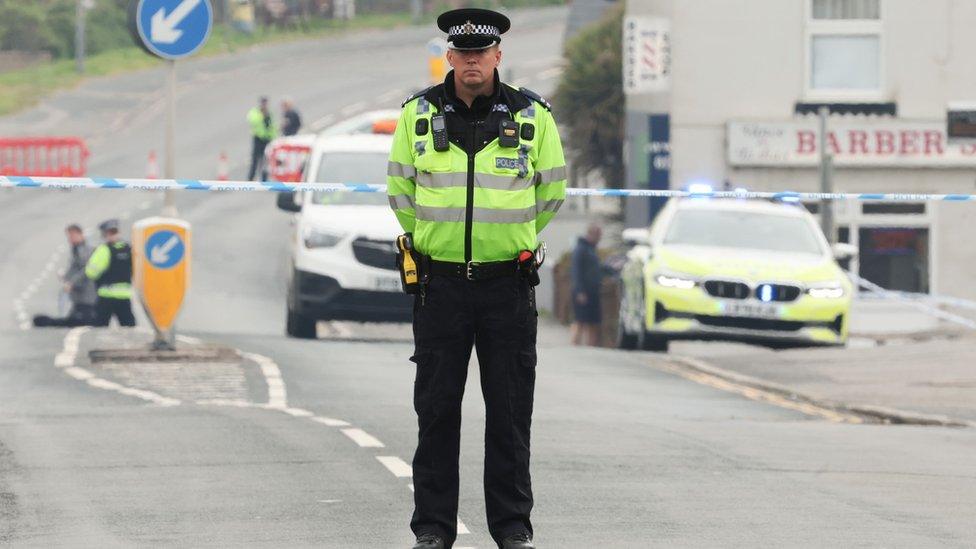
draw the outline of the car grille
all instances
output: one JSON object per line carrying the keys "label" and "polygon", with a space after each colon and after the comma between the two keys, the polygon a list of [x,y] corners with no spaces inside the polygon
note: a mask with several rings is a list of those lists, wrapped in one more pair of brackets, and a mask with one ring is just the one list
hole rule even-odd
{"label": "car grille", "polygon": [[353,252],[356,260],[365,265],[382,269],[396,271],[396,254],[393,241],[381,240],[373,240],[362,238],[358,238],[352,244]]}
{"label": "car grille", "polygon": [[[744,283],[740,282],[716,280],[709,280],[704,283],[704,287],[707,293],[715,297],[727,299],[746,299],[750,297],[755,297],[764,301],[781,302],[792,302],[799,298],[801,291],[799,287],[792,285],[763,283],[758,285],[754,290]],[[764,292],[763,288],[769,286],[768,294],[769,300],[762,299]]]}
{"label": "car grille", "polygon": [[745,284],[740,282],[736,282],[715,280],[709,280],[704,283],[705,289],[711,296],[729,299],[745,299],[749,297],[751,292],[749,287]]}
{"label": "car grille", "polygon": [[775,331],[792,332],[798,331],[806,325],[802,322],[771,319],[750,318],[742,317],[729,317],[702,315],[696,315],[696,319],[702,324],[717,327]]}

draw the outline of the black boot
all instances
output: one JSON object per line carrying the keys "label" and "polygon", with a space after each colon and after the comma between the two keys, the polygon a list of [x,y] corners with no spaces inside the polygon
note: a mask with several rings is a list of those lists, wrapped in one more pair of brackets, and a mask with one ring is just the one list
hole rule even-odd
{"label": "black boot", "polygon": [[422,534],[417,537],[416,545],[412,549],[444,549],[445,545],[442,539],[438,536],[431,534]]}
{"label": "black boot", "polygon": [[535,547],[532,542],[532,539],[530,535],[526,533],[519,533],[505,538],[502,542],[502,549],[534,549]]}

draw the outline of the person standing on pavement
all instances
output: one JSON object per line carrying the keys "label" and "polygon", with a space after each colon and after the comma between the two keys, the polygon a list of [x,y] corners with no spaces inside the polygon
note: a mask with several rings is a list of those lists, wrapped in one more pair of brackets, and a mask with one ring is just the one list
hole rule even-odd
{"label": "person standing on pavement", "polygon": [[534,548],[530,513],[534,504],[530,478],[530,429],[535,385],[537,316],[534,285],[538,283],[537,235],[551,221],[565,198],[566,168],[559,133],[547,102],[530,90],[514,88],[499,81],[501,35],[511,27],[508,17],[490,10],[460,8],[440,15],[437,26],[449,34],[447,59],[453,69],[443,82],[408,99],[403,105],[390,156],[388,179],[389,199],[399,223],[411,237],[423,274],[414,306],[415,365],[414,403],[419,425],[418,445],[412,462],[416,505],[410,525],[417,538],[415,549],[451,548],[457,536],[461,405],[472,347],[477,351],[486,416],[484,487],[489,531],[500,548]]}
{"label": "person standing on pavement", "polygon": [[300,115],[295,108],[293,100],[287,97],[282,100],[281,104],[283,119],[281,134],[284,136],[294,136],[300,131],[302,124]]}
{"label": "person standing on pavement", "polygon": [[600,327],[602,323],[602,307],[600,297],[600,288],[602,280],[602,270],[597,248],[602,236],[602,228],[594,223],[588,227],[586,235],[579,238],[572,255],[571,270],[571,283],[574,313],[574,321],[571,327],[571,337],[573,345],[581,345],[598,346],[600,339]]}
{"label": "person standing on pavement", "polygon": [[85,268],[93,250],[87,243],[81,227],[74,223],[65,229],[66,236],[70,247],[69,264],[62,278],[63,284],[63,291],[68,297],[71,307],[66,317],[62,318],[54,318],[43,315],[34,316],[33,323],[35,327],[67,327],[88,326],[93,324],[95,320],[96,291],[93,282],[86,277]]}
{"label": "person standing on pavement", "polygon": [[[264,157],[266,147],[277,135],[276,127],[268,105],[268,97],[260,97],[258,106],[250,110],[247,117],[252,137],[251,165],[248,174],[248,180],[253,181],[258,173],[258,168],[265,165]],[[267,179],[263,168],[261,176],[262,180]]]}
{"label": "person standing on pavement", "polygon": [[99,226],[104,243],[98,246],[92,254],[85,268],[85,275],[94,282],[97,288],[96,314],[95,325],[101,327],[108,327],[113,315],[123,327],[135,327],[135,319],[131,308],[132,286],[132,257],[130,245],[121,239],[119,232],[119,224],[117,220],[107,220]]}

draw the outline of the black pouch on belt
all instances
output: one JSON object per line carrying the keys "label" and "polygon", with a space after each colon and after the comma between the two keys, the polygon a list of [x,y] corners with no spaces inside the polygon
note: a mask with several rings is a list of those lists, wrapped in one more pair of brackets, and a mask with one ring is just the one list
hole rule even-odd
{"label": "black pouch on belt", "polygon": [[530,285],[534,287],[539,285],[541,281],[538,270],[539,264],[537,261],[536,254],[527,250],[523,250],[518,257],[519,267],[519,271],[524,278],[528,281]]}
{"label": "black pouch on belt", "polygon": [[410,294],[415,294],[420,293],[421,287],[426,278],[422,272],[422,258],[413,248],[412,234],[408,233],[403,235],[398,236],[396,242],[397,251],[396,260],[396,267],[400,274],[402,287],[405,293]]}

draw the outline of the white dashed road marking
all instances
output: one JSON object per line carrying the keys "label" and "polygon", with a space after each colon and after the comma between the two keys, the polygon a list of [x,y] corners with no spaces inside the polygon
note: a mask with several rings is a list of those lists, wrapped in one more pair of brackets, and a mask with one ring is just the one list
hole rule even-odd
{"label": "white dashed road marking", "polygon": [[[268,388],[268,403],[259,404],[239,399],[203,399],[194,401],[198,405],[221,406],[245,408],[257,408],[281,412],[295,418],[304,419],[329,427],[340,427],[342,433],[362,448],[385,448],[384,444],[374,436],[344,420],[316,415],[308,410],[289,407],[287,403],[287,391],[278,365],[270,358],[256,353],[240,352],[241,356],[258,364]],[[100,378],[90,371],[75,365],[80,345],[80,339],[90,328],[83,327],[71,329],[65,337],[62,350],[54,359],[55,366],[67,375],[92,387],[136,398],[161,406],[178,406],[183,403],[179,400],[163,396],[152,391],[125,386],[113,381]],[[412,479],[412,467],[398,456],[374,456],[396,478]],[[458,535],[467,535],[471,533],[464,523],[458,518]],[[197,339],[179,335],[180,340],[189,343],[200,343]],[[323,503],[337,503],[341,500],[319,500]],[[407,488],[414,491],[414,485],[408,482]]]}
{"label": "white dashed road marking", "polygon": [[386,446],[379,440],[361,429],[355,428],[347,428],[340,431],[361,447],[366,448],[382,448]]}
{"label": "white dashed road marking", "polygon": [[394,456],[377,456],[376,459],[388,469],[392,474],[398,478],[412,478],[412,470],[411,466],[398,457]]}

